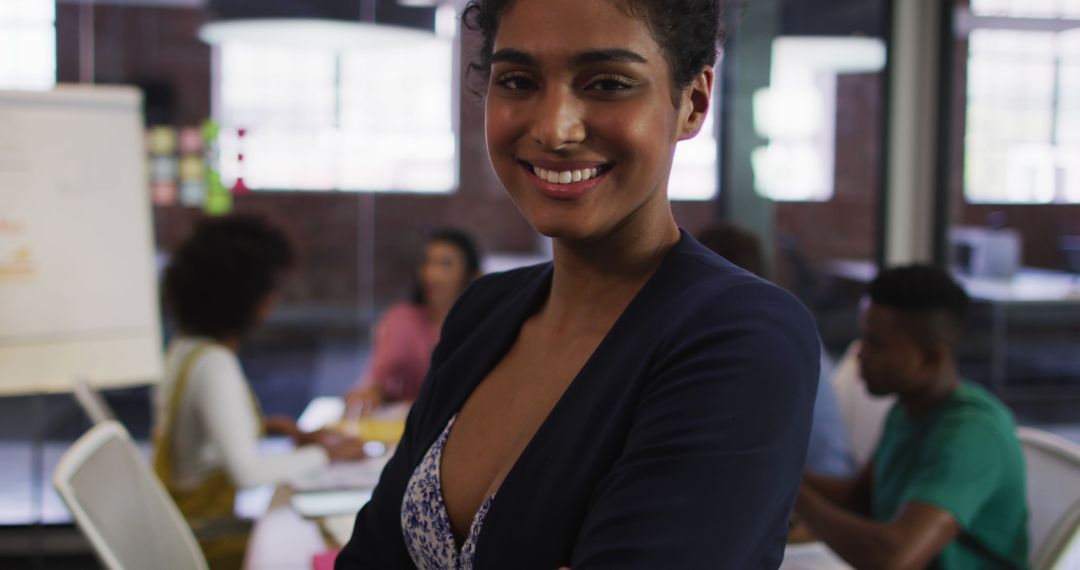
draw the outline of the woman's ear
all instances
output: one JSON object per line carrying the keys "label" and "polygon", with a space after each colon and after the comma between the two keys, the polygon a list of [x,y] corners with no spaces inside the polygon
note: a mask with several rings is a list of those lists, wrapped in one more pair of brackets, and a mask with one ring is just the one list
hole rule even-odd
{"label": "woman's ear", "polygon": [[697,135],[701,128],[710,106],[715,72],[711,66],[706,66],[683,91],[680,98],[678,140],[684,140],[692,138]]}

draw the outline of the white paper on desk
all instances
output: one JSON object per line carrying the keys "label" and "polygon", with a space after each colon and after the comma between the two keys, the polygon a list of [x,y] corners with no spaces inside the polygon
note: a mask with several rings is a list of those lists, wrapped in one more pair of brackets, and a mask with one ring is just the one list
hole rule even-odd
{"label": "white paper on desk", "polygon": [[346,406],[343,397],[317,397],[310,402],[296,422],[300,430],[307,432],[313,432],[340,422],[344,416]]}
{"label": "white paper on desk", "polygon": [[[311,432],[326,428],[332,428],[345,419],[346,411],[346,404],[344,398],[332,396],[315,397],[303,411],[297,421],[297,425],[302,431]],[[373,419],[394,420],[406,420],[411,407],[411,402],[398,402],[392,404],[384,405],[369,413],[369,417]]]}
{"label": "white paper on desk", "polygon": [[352,535],[356,518],[355,513],[325,517],[318,522],[326,532],[334,541],[338,547],[342,547],[348,542]]}
{"label": "white paper on desk", "polygon": [[356,514],[371,498],[372,490],[352,489],[348,490],[320,491],[298,493],[291,495],[290,502],[294,510],[304,518],[317,518],[337,515]]}
{"label": "white paper on desk", "polygon": [[779,570],[851,570],[851,567],[830,550],[824,543],[817,542],[788,545],[785,550],[785,556]]}
{"label": "white paper on desk", "polygon": [[295,480],[291,484],[293,490],[299,492],[362,489],[370,490],[377,484],[382,471],[389,459],[389,454],[383,457],[366,459],[360,461],[332,463],[325,468],[309,476]]}

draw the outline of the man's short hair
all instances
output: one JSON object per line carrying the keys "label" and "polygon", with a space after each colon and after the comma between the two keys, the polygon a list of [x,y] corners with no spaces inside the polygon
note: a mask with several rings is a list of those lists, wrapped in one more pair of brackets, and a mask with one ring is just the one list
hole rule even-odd
{"label": "man's short hair", "polygon": [[913,264],[884,270],[870,284],[868,293],[871,301],[878,306],[891,308],[906,318],[909,330],[918,342],[930,345],[943,342],[953,347],[958,340],[966,320],[970,305],[970,298],[962,287],[943,269],[926,264]]}

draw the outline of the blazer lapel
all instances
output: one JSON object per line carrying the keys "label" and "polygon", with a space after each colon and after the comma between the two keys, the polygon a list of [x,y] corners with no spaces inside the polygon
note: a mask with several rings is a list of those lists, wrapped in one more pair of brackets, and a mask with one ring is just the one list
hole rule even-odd
{"label": "blazer lapel", "polygon": [[432,401],[445,402],[443,417],[436,418],[436,426],[440,432],[452,415],[457,413],[475,388],[504,356],[513,344],[524,322],[538,311],[549,293],[553,266],[549,263],[534,267],[515,289],[506,295],[493,306],[482,319],[477,320],[468,335],[449,356],[432,371],[432,380],[436,382]]}

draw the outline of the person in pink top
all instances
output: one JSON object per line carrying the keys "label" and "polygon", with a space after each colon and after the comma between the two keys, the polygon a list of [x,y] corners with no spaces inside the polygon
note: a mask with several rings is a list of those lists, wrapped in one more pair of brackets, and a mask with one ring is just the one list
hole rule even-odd
{"label": "person in pink top", "polygon": [[438,341],[443,319],[461,292],[480,275],[480,255],[472,239],[463,232],[451,229],[442,229],[431,234],[425,244],[415,277],[414,289],[410,300],[397,303],[388,308],[375,327],[371,363],[355,387],[345,395],[349,408],[372,409],[382,404],[414,400],[427,373],[432,353]]}

